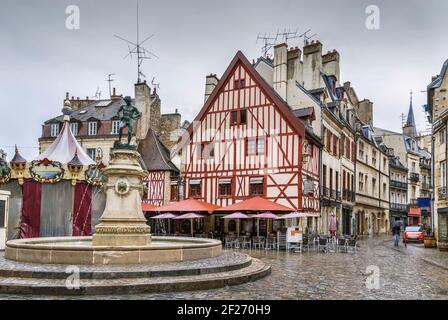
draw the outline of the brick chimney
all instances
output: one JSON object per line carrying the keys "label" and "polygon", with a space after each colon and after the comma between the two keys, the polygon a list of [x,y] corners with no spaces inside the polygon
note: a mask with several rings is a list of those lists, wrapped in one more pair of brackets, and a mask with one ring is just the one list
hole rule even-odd
{"label": "brick chimney", "polygon": [[303,49],[303,77],[304,87],[309,90],[311,90],[323,87],[323,82],[320,73],[322,69],[322,44],[318,41],[312,41],[306,44]]}
{"label": "brick chimney", "polygon": [[274,46],[274,68],[273,83],[273,87],[280,96],[286,101],[287,97],[287,45],[284,43]]}
{"label": "brick chimney", "polygon": [[81,108],[85,106],[94,102],[96,101],[93,99],[89,99],[89,97],[86,97],[86,99],[81,99],[78,97],[77,96],[76,100],[74,96],[71,96],[71,98],[69,98],[69,92],[66,92],[66,98],[63,100],[69,99],[73,111],[76,111]]}
{"label": "brick chimney", "polygon": [[112,91],[111,99],[113,100],[117,100],[122,98],[123,97],[122,93],[121,95],[116,94],[116,88],[114,87]]}
{"label": "brick chimney", "polygon": [[373,125],[373,102],[372,102],[368,99],[364,99],[358,103],[357,110],[357,114],[359,119],[365,124]]}
{"label": "brick chimney", "polygon": [[205,90],[204,99],[204,103],[205,103],[217,85],[219,81],[218,76],[217,78],[216,74],[211,74],[206,76]]}

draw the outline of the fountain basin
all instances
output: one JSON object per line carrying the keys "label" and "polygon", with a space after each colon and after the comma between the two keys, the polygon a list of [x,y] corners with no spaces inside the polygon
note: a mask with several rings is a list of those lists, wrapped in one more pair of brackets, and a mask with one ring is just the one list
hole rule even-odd
{"label": "fountain basin", "polygon": [[16,261],[49,264],[92,265],[127,264],[146,264],[189,261],[216,257],[222,255],[222,246],[221,241],[212,239],[180,237],[163,237],[153,236],[151,244],[143,246],[92,246],[92,237],[60,237],[34,238],[11,240],[7,242],[5,250],[5,258]]}

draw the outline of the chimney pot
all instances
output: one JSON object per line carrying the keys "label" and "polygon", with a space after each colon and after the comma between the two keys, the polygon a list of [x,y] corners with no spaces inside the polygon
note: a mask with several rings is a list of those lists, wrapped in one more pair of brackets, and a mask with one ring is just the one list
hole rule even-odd
{"label": "chimney pot", "polygon": [[74,96],[73,97],[72,95],[71,100],[74,100]]}
{"label": "chimney pot", "polygon": [[115,97],[116,93],[116,88],[114,86],[113,90],[113,94]]}
{"label": "chimney pot", "polygon": [[66,99],[69,99],[69,92],[66,92]]}
{"label": "chimney pot", "polygon": [[80,97],[78,95],[77,100],[80,100]]}
{"label": "chimney pot", "polygon": [[178,113],[178,109],[176,107],[175,111],[176,115]]}

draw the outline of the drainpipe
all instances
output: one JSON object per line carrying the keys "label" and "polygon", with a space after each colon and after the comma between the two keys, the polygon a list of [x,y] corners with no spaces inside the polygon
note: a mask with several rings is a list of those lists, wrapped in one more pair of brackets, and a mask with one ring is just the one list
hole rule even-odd
{"label": "drainpipe", "polygon": [[[431,134],[432,132],[431,139],[431,170],[430,189],[431,201],[430,205],[431,215],[431,229],[433,233],[435,230],[435,223],[434,219],[435,215],[434,205],[435,201],[435,191],[436,193],[434,180],[435,170],[435,144],[434,129],[432,125],[431,127]],[[434,232],[434,236],[438,239],[438,237]]]}

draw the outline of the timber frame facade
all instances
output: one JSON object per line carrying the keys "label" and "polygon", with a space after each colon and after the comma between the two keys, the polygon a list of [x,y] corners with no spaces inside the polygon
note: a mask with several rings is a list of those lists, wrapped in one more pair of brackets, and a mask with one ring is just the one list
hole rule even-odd
{"label": "timber frame facade", "polygon": [[[270,200],[287,206],[293,209],[303,209],[320,213],[319,172],[320,147],[315,138],[306,134],[305,124],[293,114],[292,110],[254,68],[244,55],[239,51],[234,58],[210,95],[194,121],[187,130],[189,136],[180,144],[182,155],[181,171],[185,181],[186,197],[195,198],[222,206],[227,206],[254,196],[263,196]],[[308,155],[305,163],[302,156],[304,152]]]}

